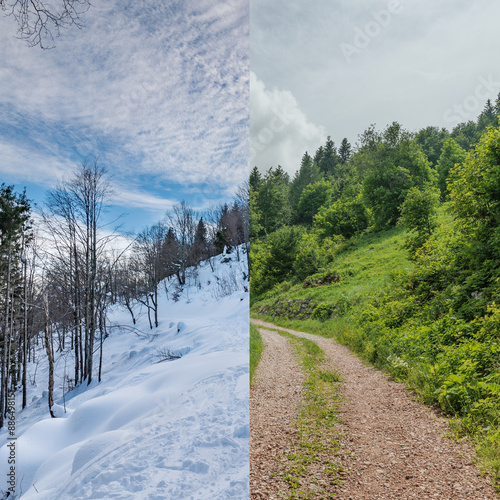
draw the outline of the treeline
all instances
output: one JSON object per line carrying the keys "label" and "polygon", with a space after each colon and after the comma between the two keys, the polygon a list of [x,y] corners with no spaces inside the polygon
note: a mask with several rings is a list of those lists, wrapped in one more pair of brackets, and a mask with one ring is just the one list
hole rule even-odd
{"label": "treeline", "polygon": [[82,383],[90,384],[94,379],[101,380],[103,343],[110,333],[109,314],[111,305],[120,304],[129,309],[135,325],[134,305],[140,304],[147,309],[151,329],[158,327],[158,305],[159,287],[167,277],[174,296],[185,285],[187,269],[234,247],[235,258],[242,258],[240,245],[249,253],[248,188],[242,187],[232,205],[222,204],[200,215],[185,203],[180,203],[167,212],[164,219],[143,230],[134,237],[124,237],[109,229],[104,217],[111,190],[105,169],[95,160],[82,163],[72,177],[48,192],[44,208],[34,215],[26,193],[17,194],[12,186],[2,185],[0,189],[0,393],[0,428],[5,422],[8,392],[15,391],[21,384],[23,397],[22,408],[26,406],[27,386],[35,380],[28,380],[27,363],[35,361],[38,346],[43,346],[48,360],[49,370],[48,404],[53,417],[54,359],[57,352],[66,353],[68,371],[63,382],[65,392]]}
{"label": "treeline", "polygon": [[[279,165],[262,173],[255,167],[250,174],[250,210],[252,246],[252,294],[255,299],[276,284],[292,276],[302,279],[321,267],[333,248],[344,240],[368,230],[386,229],[401,223],[409,224],[413,232],[408,243],[409,250],[418,248],[432,231],[431,212],[439,201],[447,201],[450,195],[447,180],[454,164],[462,164],[468,152],[473,150],[489,127],[496,126],[500,107],[500,95],[494,105],[489,99],[477,120],[459,124],[451,132],[431,125],[413,134],[395,122],[380,132],[372,125],[361,134],[355,148],[344,138],[338,150],[330,136],[313,154],[304,153],[299,167],[292,179]],[[424,212],[416,220],[411,219],[418,203]]]}

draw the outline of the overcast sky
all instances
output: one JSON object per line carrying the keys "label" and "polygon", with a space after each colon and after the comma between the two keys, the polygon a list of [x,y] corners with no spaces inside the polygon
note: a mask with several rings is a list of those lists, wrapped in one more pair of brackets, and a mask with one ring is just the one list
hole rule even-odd
{"label": "overcast sky", "polygon": [[126,226],[139,228],[157,221],[173,203],[184,200],[196,208],[203,208],[231,198],[236,189],[248,176],[249,9],[247,0],[171,0],[164,2],[153,0],[92,0],[92,6],[83,17],[86,25],[82,30],[71,28],[56,39],[56,48],[44,51],[37,47],[30,48],[22,41],[15,38],[16,26],[13,18],[0,16],[0,182],[14,184],[19,192],[26,185],[28,197],[39,203],[45,198],[45,189],[52,188],[88,155],[97,155],[112,176],[114,213],[127,212]]}
{"label": "overcast sky", "polygon": [[281,164],[291,175],[298,169],[302,155],[307,149],[312,155],[330,134],[338,147],[344,136],[354,145],[358,136],[373,122],[379,130],[396,120],[412,132],[431,124],[450,129],[458,123],[476,118],[483,108],[487,98],[495,99],[500,90],[500,60],[498,54],[500,43],[500,2],[485,0],[470,1],[462,0],[433,1],[429,0],[315,0],[311,2],[300,0],[251,0],[250,18],[251,24],[250,59],[251,77],[251,166],[257,165],[261,170]]}

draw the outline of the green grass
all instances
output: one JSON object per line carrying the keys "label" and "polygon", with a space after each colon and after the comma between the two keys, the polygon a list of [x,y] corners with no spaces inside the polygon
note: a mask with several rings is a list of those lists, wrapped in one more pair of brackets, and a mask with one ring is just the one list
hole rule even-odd
{"label": "green grass", "polygon": [[339,473],[343,470],[336,458],[339,446],[336,425],[339,421],[337,411],[340,398],[339,391],[340,376],[337,372],[324,369],[325,356],[323,352],[316,343],[278,330],[279,334],[289,339],[295,349],[296,355],[299,357],[302,369],[306,375],[305,386],[305,394],[296,423],[297,429],[297,440],[293,443],[294,451],[284,456],[280,476],[283,481],[288,484],[288,499],[323,498],[334,498],[333,494],[328,493],[331,485],[342,483]]}
{"label": "green grass", "polygon": [[254,376],[263,350],[263,344],[261,336],[256,327],[252,324],[250,324],[250,384],[252,385]]}
{"label": "green grass", "polygon": [[331,285],[308,288],[304,288],[302,284],[285,283],[270,291],[259,298],[258,302],[252,303],[252,312],[265,305],[271,305],[280,293],[288,299],[302,298],[312,300],[319,303],[337,303],[342,302],[354,307],[380,291],[384,287],[388,285],[399,273],[411,271],[413,265],[407,257],[407,253],[402,249],[405,233],[400,227],[386,231],[359,236],[345,243],[343,250],[336,255],[333,262],[328,265],[326,271],[334,272],[340,277],[340,281]]}

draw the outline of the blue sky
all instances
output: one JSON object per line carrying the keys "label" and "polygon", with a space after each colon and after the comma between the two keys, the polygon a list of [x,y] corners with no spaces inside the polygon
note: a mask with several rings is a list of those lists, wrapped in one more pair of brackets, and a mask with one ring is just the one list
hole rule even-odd
{"label": "blue sky", "polygon": [[299,0],[251,0],[250,56],[251,62],[250,104],[251,126],[251,167],[256,165],[263,170],[279,164],[292,175],[299,168],[302,155],[307,149],[312,155],[329,134],[338,146],[345,136],[354,145],[359,135],[373,123],[380,131],[395,120],[413,132],[432,124],[450,129],[460,122],[476,118],[482,110],[487,98],[495,99],[500,90],[500,70],[498,54],[500,43],[500,3],[489,0],[445,0],[317,0],[310,2]]}
{"label": "blue sky", "polygon": [[20,192],[26,186],[28,197],[38,204],[44,203],[45,193],[71,174],[86,157],[96,155],[110,174],[112,187],[111,214],[127,213],[122,222],[126,229],[140,229],[160,219],[172,205],[182,200],[201,210],[222,201],[230,200],[237,188],[248,177],[249,133],[249,0],[174,0],[163,2],[152,0],[93,0],[92,6],[84,16],[85,28],[64,30],[53,49],[44,51],[15,38],[16,27],[13,18],[0,16],[0,181],[15,185]]}

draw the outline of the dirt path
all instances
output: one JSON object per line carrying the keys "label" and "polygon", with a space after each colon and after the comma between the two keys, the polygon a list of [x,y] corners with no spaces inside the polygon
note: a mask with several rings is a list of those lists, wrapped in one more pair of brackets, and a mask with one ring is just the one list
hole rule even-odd
{"label": "dirt path", "polygon": [[[308,338],[316,342],[343,377],[342,390],[345,399],[340,409],[340,416],[344,423],[340,429],[344,436],[342,444],[342,466],[351,471],[337,498],[354,500],[363,499],[467,499],[482,500],[498,498],[489,481],[481,477],[473,461],[473,454],[465,444],[459,445],[442,435],[448,431],[446,421],[436,415],[428,408],[412,400],[404,386],[388,380],[384,374],[364,364],[345,347],[337,344],[330,339],[291,330],[285,330],[296,335]],[[261,473],[261,464],[267,472],[273,458],[284,451],[279,448],[287,443],[282,434],[293,421],[300,400],[299,379],[292,372],[299,370],[290,350],[278,334],[264,331],[265,350],[257,372],[257,378],[251,394],[251,498],[280,498],[275,496],[256,496],[256,487],[262,493],[274,491],[267,479],[267,473]],[[283,424],[276,427],[274,432],[263,433],[261,427],[271,413],[273,402],[281,402],[278,412]],[[288,409],[283,404],[290,396],[290,383],[296,387]],[[253,323],[260,327],[280,328],[252,318]],[[267,459],[265,449],[273,451]],[[266,355],[266,349],[272,350],[272,354]]]}
{"label": "dirt path", "polygon": [[258,499],[267,499],[282,498],[279,494],[281,488],[280,481],[274,474],[278,473],[280,456],[287,451],[289,444],[294,421],[302,398],[304,375],[292,353],[291,347],[288,341],[274,332],[259,329],[264,343],[264,349],[253,384],[250,399],[250,420],[251,428],[250,445],[251,449],[250,480],[251,498]]}

